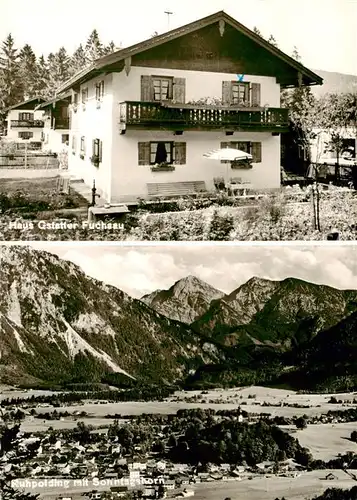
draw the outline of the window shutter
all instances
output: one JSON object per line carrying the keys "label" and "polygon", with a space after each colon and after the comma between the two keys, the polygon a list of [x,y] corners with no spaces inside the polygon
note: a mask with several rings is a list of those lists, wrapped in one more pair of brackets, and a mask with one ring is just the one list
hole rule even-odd
{"label": "window shutter", "polygon": [[261,101],[261,95],[260,97],[261,91],[261,85],[258,83],[252,83],[251,86],[251,105],[254,107],[260,107]]}
{"label": "window shutter", "polygon": [[173,101],[177,103],[185,103],[185,95],[186,79],[184,78],[174,78],[173,81]]}
{"label": "window shutter", "polygon": [[232,82],[230,81],[223,81],[222,84],[222,101],[223,105],[230,105],[231,103],[231,92]]}
{"label": "window shutter", "polygon": [[253,142],[252,145],[252,151],[253,161],[254,163],[258,163],[262,162],[262,146],[261,142]]}
{"label": "window shutter", "polygon": [[174,145],[174,160],[175,164],[182,165],[186,164],[186,143],[184,142],[175,142]]}
{"label": "window shutter", "polygon": [[238,146],[237,150],[238,149],[245,152],[250,154],[249,147],[249,143],[245,142],[238,142]]}
{"label": "window shutter", "polygon": [[102,162],[102,142],[103,141],[99,140],[99,162]]}
{"label": "window shutter", "polygon": [[145,102],[149,102],[153,100],[152,95],[152,77],[149,75],[142,75],[141,78],[141,101]]}
{"label": "window shutter", "polygon": [[150,142],[139,142],[138,145],[138,164],[141,165],[149,165],[150,163]]}

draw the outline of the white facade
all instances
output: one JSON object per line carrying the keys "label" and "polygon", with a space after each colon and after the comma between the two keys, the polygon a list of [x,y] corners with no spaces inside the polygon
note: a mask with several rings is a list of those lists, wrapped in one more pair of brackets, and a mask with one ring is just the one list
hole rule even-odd
{"label": "white facade", "polygon": [[69,137],[70,133],[69,129],[54,129],[49,126],[45,121],[45,125],[42,130],[43,134],[42,136],[43,142],[43,151],[47,151],[51,153],[59,153],[65,150],[66,151],[68,150],[69,142]]}
{"label": "white facade", "polygon": [[41,143],[41,137],[42,127],[36,125],[36,121],[42,121],[44,113],[40,110],[26,109],[25,107],[22,109],[13,109],[8,112],[7,119],[7,141],[13,141],[19,143]]}
{"label": "white facade", "polygon": [[[271,132],[235,132],[227,137],[225,131],[183,131],[183,135],[175,135],[173,130],[153,130],[149,127],[144,130],[126,130],[125,134],[120,134],[120,102],[141,100],[141,75],[166,76],[185,79],[185,103],[207,98],[222,99],[222,81],[237,81],[236,74],[140,67],[132,66],[128,74],[124,70],[119,73],[112,73],[91,80],[81,85],[76,113],[72,108],[69,154],[69,169],[76,176],[80,177],[90,186],[95,182],[99,192],[106,201],[113,203],[123,201],[134,201],[148,196],[147,183],[170,183],[188,181],[204,181],[208,190],[214,189],[214,177],[223,177],[228,183],[231,178],[239,178],[243,181],[251,183],[253,188],[278,188],[280,184],[280,136],[273,136]],[[138,156],[138,143],[151,141],[186,142],[186,160],[184,164],[176,165],[173,171],[153,172],[150,165],[139,165]],[[222,142],[261,142],[261,161],[253,164],[253,168],[245,170],[230,169],[230,164],[204,159],[203,154],[210,150],[219,148]],[[245,75],[243,81],[260,84],[260,107],[280,108],[280,86],[274,77]],[[93,139],[102,140],[102,160],[97,167],[91,163]],[[104,94],[99,105],[96,96],[96,86],[100,81],[104,81]],[[83,89],[88,89],[88,99],[84,107],[80,101]],[[84,136],[85,140],[85,151],[80,158],[81,140]]]}

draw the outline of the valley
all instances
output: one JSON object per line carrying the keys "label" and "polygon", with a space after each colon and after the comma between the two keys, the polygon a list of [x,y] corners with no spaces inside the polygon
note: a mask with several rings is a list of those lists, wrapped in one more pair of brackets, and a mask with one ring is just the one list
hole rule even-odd
{"label": "valley", "polygon": [[[278,494],[289,500],[302,497],[309,500],[329,487],[349,488],[356,484],[357,452],[357,366],[357,290],[343,290],[290,277],[279,281],[253,277],[227,294],[190,274],[164,290],[157,290],[138,299],[117,288],[85,275],[80,267],[51,253],[14,245],[0,247],[0,383],[1,437],[0,468],[14,479],[36,479],[37,485],[25,486],[26,491],[52,500],[60,498],[64,486],[47,485],[46,480],[67,481],[70,498],[115,498],[119,496],[125,500],[140,498],[182,498],[190,495],[200,500],[276,499]],[[97,489],[97,497],[90,494],[91,489]]]}

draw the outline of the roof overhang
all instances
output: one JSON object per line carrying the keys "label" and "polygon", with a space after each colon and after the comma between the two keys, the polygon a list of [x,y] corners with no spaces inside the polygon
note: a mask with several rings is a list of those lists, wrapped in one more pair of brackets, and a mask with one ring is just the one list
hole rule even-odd
{"label": "roof overhang", "polygon": [[[321,77],[258,35],[234,19],[223,11],[221,11],[178,28],[113,53],[96,60],[91,65],[75,75],[59,88],[59,92],[63,92],[87,81],[105,72],[120,71],[124,68],[124,63],[125,59],[146,51],[215,23],[227,23],[234,28],[261,46],[302,75],[306,85],[320,85],[324,82]],[[284,87],[296,87],[293,81],[291,84],[287,83]]]}
{"label": "roof overhang", "polygon": [[68,98],[69,100],[71,96],[71,92],[66,92],[50,100],[44,102],[38,105],[34,110],[45,109],[49,107],[54,107],[54,105],[58,102],[68,102]]}
{"label": "roof overhang", "polygon": [[37,98],[32,98],[21,102],[7,108],[6,109],[5,111],[7,111],[19,109],[36,109],[38,105],[46,101],[44,99],[40,97],[35,97]]}

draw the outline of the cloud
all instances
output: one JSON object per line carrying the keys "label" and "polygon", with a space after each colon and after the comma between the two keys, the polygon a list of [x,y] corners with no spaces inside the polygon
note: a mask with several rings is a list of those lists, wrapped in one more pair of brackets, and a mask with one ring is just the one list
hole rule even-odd
{"label": "cloud", "polygon": [[69,260],[80,266],[86,274],[117,287],[133,296],[138,297],[157,289],[167,289],[176,281],[190,274],[194,275],[226,293],[230,292],[254,276],[275,280],[294,277],[320,284],[324,284],[339,288],[357,289],[357,263],[355,246],[346,245],[317,245],[283,244],[279,245],[235,244],[220,245],[210,244],[170,244],[125,246],[100,243],[94,245],[83,243],[78,244],[64,243],[60,245],[43,242],[35,242],[31,246],[56,253],[62,258]]}

